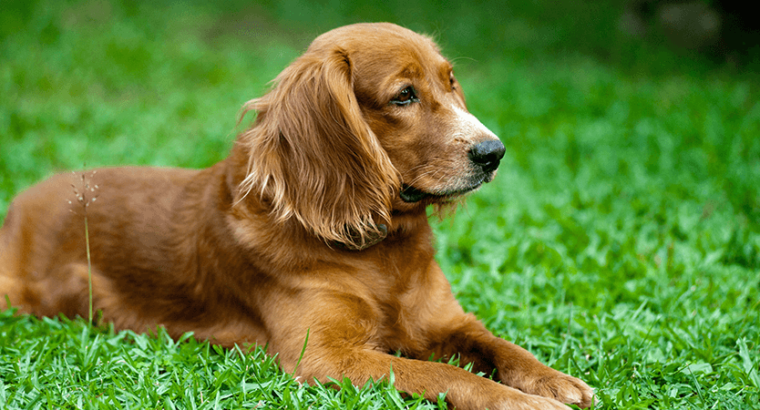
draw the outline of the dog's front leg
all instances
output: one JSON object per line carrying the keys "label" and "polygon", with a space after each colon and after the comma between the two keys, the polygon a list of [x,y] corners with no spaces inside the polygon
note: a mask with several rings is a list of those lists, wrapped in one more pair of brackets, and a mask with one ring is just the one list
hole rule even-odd
{"label": "dog's front leg", "polygon": [[465,410],[482,410],[486,409],[499,410],[568,410],[568,408],[554,399],[526,394],[518,390],[479,376],[457,367],[442,363],[417,360],[398,357],[365,347],[342,347],[338,349],[321,349],[311,346],[311,353],[305,356],[296,373],[307,380],[315,378],[327,383],[331,378],[338,380],[347,377],[356,385],[363,385],[369,380],[389,379],[391,372],[395,381],[393,386],[403,392],[419,394],[429,400],[436,401],[441,393],[445,393],[447,402],[455,408]]}
{"label": "dog's front leg", "polygon": [[[270,330],[269,353],[276,353],[282,368],[289,373],[294,373],[300,380],[308,382],[316,379],[323,383],[348,378],[355,385],[362,386],[370,380],[389,380],[392,371],[395,387],[399,390],[420,395],[435,402],[441,393],[445,393],[447,402],[459,409],[468,410],[523,410],[534,409],[569,410],[566,406],[553,399],[526,394],[516,389],[448,364],[395,356],[388,353],[390,346],[384,343],[383,328],[379,325],[382,314],[369,302],[353,295],[317,291],[308,293],[298,292],[275,298],[283,302],[271,313],[277,316]],[[298,306],[299,310],[280,308],[286,306]]]}
{"label": "dog's front leg", "polygon": [[473,363],[473,371],[479,371],[490,375],[495,371],[494,378],[501,381],[505,384],[527,393],[552,398],[564,403],[575,404],[583,408],[589,407],[593,399],[593,391],[585,382],[553,369],[541,363],[529,352],[521,347],[495,336],[471,315],[464,315],[457,322],[457,326],[447,327],[430,339],[438,341],[429,350],[439,357],[447,357],[460,356],[460,364]]}

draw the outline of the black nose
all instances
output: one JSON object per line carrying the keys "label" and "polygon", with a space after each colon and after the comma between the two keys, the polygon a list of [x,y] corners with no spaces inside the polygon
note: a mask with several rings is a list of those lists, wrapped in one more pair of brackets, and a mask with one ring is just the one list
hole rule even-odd
{"label": "black nose", "polygon": [[472,162],[482,167],[484,172],[490,172],[498,168],[501,159],[505,153],[505,147],[499,140],[489,140],[477,144],[472,147],[469,153],[469,157]]}

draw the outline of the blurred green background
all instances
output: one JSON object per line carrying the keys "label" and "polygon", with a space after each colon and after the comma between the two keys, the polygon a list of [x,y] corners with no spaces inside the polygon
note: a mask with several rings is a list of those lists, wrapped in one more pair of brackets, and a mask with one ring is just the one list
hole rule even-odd
{"label": "blurred green background", "polygon": [[[334,27],[359,21],[390,21],[433,36],[453,63],[472,112],[501,137],[508,150],[496,180],[473,195],[455,217],[436,222],[438,257],[464,307],[476,313],[495,332],[525,345],[544,360],[595,385],[606,408],[757,408],[760,386],[758,371],[760,276],[760,109],[756,58],[751,47],[739,48],[676,44],[657,13],[639,16],[646,32],[629,26],[633,2],[525,1],[397,1],[375,2],[319,1],[1,1],[0,11],[0,219],[15,194],[54,172],[117,164],[206,167],[225,157],[240,126],[236,125],[242,104],[265,93],[269,82],[318,35]],[[699,2],[712,8],[720,3]]]}

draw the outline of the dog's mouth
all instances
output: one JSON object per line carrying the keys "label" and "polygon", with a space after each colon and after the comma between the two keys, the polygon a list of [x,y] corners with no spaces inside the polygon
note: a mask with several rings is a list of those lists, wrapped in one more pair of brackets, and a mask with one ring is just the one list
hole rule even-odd
{"label": "dog's mouth", "polygon": [[401,199],[407,203],[415,203],[423,200],[430,199],[434,202],[445,202],[449,200],[480,188],[484,182],[490,182],[490,179],[483,178],[478,181],[463,188],[455,189],[438,193],[426,192],[409,185],[403,184],[400,194]]}

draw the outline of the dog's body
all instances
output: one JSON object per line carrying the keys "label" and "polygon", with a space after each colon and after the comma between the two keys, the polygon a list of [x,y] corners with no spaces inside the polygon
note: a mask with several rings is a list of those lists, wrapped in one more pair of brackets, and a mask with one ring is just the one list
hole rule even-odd
{"label": "dog's body", "polygon": [[[275,89],[246,107],[259,112],[253,127],[239,137],[228,159],[202,171],[143,168],[109,168],[85,173],[89,198],[76,198],[71,186],[81,186],[81,174],[57,175],[19,195],[12,204],[0,233],[0,293],[22,312],[43,316],[87,316],[89,287],[84,222],[86,213],[90,242],[94,306],[118,329],[150,330],[161,324],[175,338],[188,331],[223,346],[249,343],[267,346],[287,372],[295,369],[308,332],[307,348],[296,372],[306,380],[349,377],[356,385],[388,376],[392,366],[397,388],[433,399],[445,391],[449,402],[461,409],[567,408],[558,401],[589,406],[593,392],[585,383],[543,365],[524,349],[494,336],[472,316],[463,312],[435,260],[425,206],[447,203],[491,180],[505,149],[495,136],[466,111],[463,95],[450,67],[430,39],[390,24],[363,24],[339,28],[317,38],[304,55],[279,75]],[[504,383],[500,384],[450,365],[425,360],[453,356]]]}

